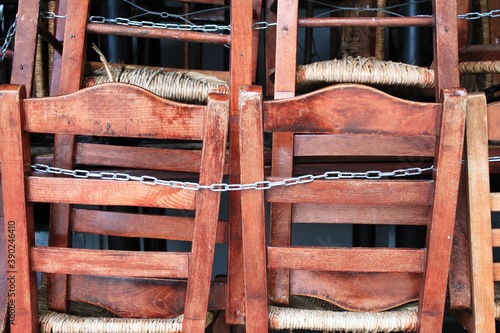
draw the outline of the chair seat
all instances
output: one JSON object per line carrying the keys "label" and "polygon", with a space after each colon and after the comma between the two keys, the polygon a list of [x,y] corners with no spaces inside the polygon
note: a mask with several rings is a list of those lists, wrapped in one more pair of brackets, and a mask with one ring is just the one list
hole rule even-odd
{"label": "chair seat", "polygon": [[[172,318],[122,318],[114,316],[113,314],[102,308],[89,304],[77,302],[71,302],[70,307],[70,311],[74,314],[63,313],[47,310],[47,292],[46,285],[43,283],[39,290],[39,324],[41,333],[84,333],[129,332],[172,333],[180,333],[182,330],[183,315]],[[212,312],[207,312],[207,326],[212,323],[214,316]]]}
{"label": "chair seat", "polygon": [[319,331],[352,332],[388,332],[415,331],[417,326],[417,303],[412,304],[392,310],[381,312],[362,312],[340,311],[296,308],[269,306],[269,324],[271,329],[301,329]]}
{"label": "chair seat", "polygon": [[[122,332],[144,332],[181,333],[182,327],[183,315],[174,318],[164,319],[117,318],[103,317],[84,317],[62,313],[48,311],[40,314],[39,318],[40,328],[40,332],[45,333],[69,332],[76,333],[84,332],[89,333]],[[207,324],[211,323],[213,319],[213,313],[207,312]]]}
{"label": "chair seat", "polygon": [[127,67],[105,64],[105,68],[100,69],[93,71],[91,75],[85,77],[85,86],[89,87],[98,84],[113,82],[122,82],[136,85],[145,89],[161,97],[179,102],[204,104],[207,100],[208,94],[212,92],[225,93],[229,92],[229,87],[228,82],[212,75],[190,71],[180,71],[155,68],[142,67],[142,68]]}

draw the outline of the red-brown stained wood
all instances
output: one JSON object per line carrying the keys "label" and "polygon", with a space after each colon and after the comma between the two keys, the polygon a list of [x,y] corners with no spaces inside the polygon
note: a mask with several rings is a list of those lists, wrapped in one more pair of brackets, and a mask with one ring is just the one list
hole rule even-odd
{"label": "red-brown stained wood", "polygon": [[39,0],[20,0],[18,3],[18,8],[16,28],[16,41],[14,45],[14,53],[10,83],[14,84],[25,85],[27,95],[31,97],[34,84],[35,66],[35,56],[37,45],[37,31],[39,16],[39,11],[40,5]]}
{"label": "red-brown stained wood", "polygon": [[197,193],[192,190],[176,189],[168,186],[160,185],[148,185],[135,181],[98,180],[88,179],[62,178],[52,179],[48,177],[32,177],[28,179],[30,189],[27,194],[30,201],[37,202],[66,203],[77,203],[93,205],[101,204],[106,205],[155,207],[159,207],[191,210],[195,208],[194,200]]}
{"label": "red-brown stained wood", "polygon": [[[69,278],[70,287],[68,296],[70,300],[90,303],[102,307],[122,317],[137,318],[166,318],[180,315],[184,312],[185,300],[186,280],[164,279],[120,278],[74,275]],[[209,310],[221,310],[225,308],[225,281],[216,280],[212,283],[209,304]],[[120,298],[120,302],[115,301]]]}
{"label": "red-brown stained wood", "polygon": [[[265,178],[274,185],[266,191],[265,200],[271,203],[270,244],[267,248],[268,290],[270,303],[284,305],[289,304],[289,295],[306,295],[320,298],[354,310],[378,311],[416,300],[420,303],[419,320],[420,332],[437,332],[442,326],[450,257],[462,156],[466,101],[464,90],[444,90],[444,103],[417,103],[401,100],[362,85],[337,85],[303,96],[286,99],[284,91],[276,100],[263,102],[264,118],[263,131],[273,135],[271,176]],[[426,246],[417,248],[379,247],[375,248],[306,246],[291,246],[291,223],[315,223],[331,223],[425,225],[428,233]],[[316,179],[305,177],[297,179],[308,184],[293,184],[293,176],[302,176],[296,170],[330,171],[340,169],[350,172],[349,165],[358,172],[371,170],[370,160],[377,166],[401,168],[434,165],[432,172],[424,174],[415,179],[388,177],[381,179]],[[347,134],[353,138],[352,145],[367,145],[347,151]],[[255,237],[260,231],[254,226],[245,237]],[[258,127],[242,122],[247,131],[259,131]],[[247,105],[244,111],[258,113],[260,108]],[[244,196],[243,207],[255,205],[251,199]],[[366,144],[368,138],[375,138],[375,144]],[[416,138],[424,138],[425,144],[416,143]],[[253,219],[263,221],[262,217],[255,214]],[[284,180],[288,186],[275,186]],[[330,148],[315,147],[330,144]]]}
{"label": "red-brown stained wood", "polygon": [[[32,332],[36,332],[37,315],[36,300],[36,283],[34,271],[38,270],[64,277],[68,274],[142,277],[147,278],[188,278],[186,286],[175,299],[184,298],[185,332],[196,332],[204,326],[208,307],[222,309],[221,301],[227,295],[221,283],[212,286],[211,281],[213,255],[216,241],[223,242],[227,240],[227,223],[218,221],[220,193],[208,190],[195,191],[167,186],[155,186],[134,181],[121,181],[73,178],[56,175],[39,177],[31,175],[29,171],[30,159],[29,130],[32,130],[30,116],[36,118],[42,114],[35,115],[38,106],[52,116],[45,124],[52,123],[53,132],[60,133],[59,127],[68,127],[74,131],[64,130],[63,141],[75,135],[83,128],[92,128],[96,122],[82,113],[73,112],[80,100],[74,96],[87,96],[89,101],[114,91],[116,99],[127,100],[129,108],[137,110],[135,103],[142,103],[152,99],[156,104],[171,105],[138,88],[124,89],[104,86],[56,98],[25,100],[16,86],[3,86],[0,97],[4,98],[2,118],[2,161],[10,155],[9,162],[2,165],[3,170],[12,180],[5,183],[6,216],[13,221],[19,221],[17,238],[21,266],[19,267],[17,309],[22,326],[12,328],[12,332],[21,332],[33,322]],[[194,223],[179,217],[173,217],[173,225],[163,229],[156,235],[147,235],[155,230],[147,228],[146,222],[155,223],[159,217],[153,215],[124,219],[111,214],[106,217],[106,223],[90,224],[87,216],[87,225],[77,225],[77,229],[99,233],[116,232],[126,237],[170,237],[174,232],[173,228],[182,228],[184,234],[173,239],[192,240],[192,251],[179,253],[169,252],[135,252],[104,250],[68,249],[66,226],[59,231],[60,239],[56,242],[58,246],[32,247],[34,242],[32,201],[102,205],[114,205],[171,208],[195,210]],[[221,183],[225,164],[226,148],[229,117],[229,103],[227,95],[209,95],[208,105],[192,108],[188,105],[175,104],[173,108],[185,121],[167,110],[160,120],[167,124],[178,124],[178,128],[185,133],[184,138],[194,138],[196,142],[203,141],[202,155],[196,154],[200,184],[206,185]],[[53,304],[64,308],[69,299],[54,283],[60,280],[51,279],[48,284],[58,299]],[[129,137],[140,137],[147,126],[121,126],[121,135]],[[155,124],[158,133],[153,138],[179,138],[166,127]],[[156,302],[148,295],[130,311],[142,316],[148,316],[147,310],[140,314],[145,302]],[[123,111],[133,125],[148,120],[139,113]],[[113,127],[115,123],[123,123],[123,119],[110,112],[101,116]],[[76,127],[57,125],[57,116]],[[108,230],[99,231],[98,226],[105,229],[110,223],[120,223],[120,227],[114,226]],[[107,297],[108,302],[120,303],[124,299]],[[120,149],[118,153],[132,154],[135,150]],[[96,294],[92,294],[88,300],[81,299],[95,304]],[[119,157],[114,167],[119,168],[121,162],[128,159]],[[143,168],[148,169],[148,159],[143,159]],[[199,121],[200,126],[192,127],[193,120]],[[67,223],[69,231],[70,213],[68,209]],[[210,288],[216,295],[209,299]],[[23,112],[25,104],[31,112]],[[55,158],[52,164],[57,166],[59,161]],[[167,221],[162,219],[157,228]],[[145,228],[136,233],[138,227]],[[127,302],[131,307],[135,302]],[[52,107],[58,111],[51,112]]]}
{"label": "red-brown stained wood", "polygon": [[184,278],[188,277],[188,269],[189,253],[163,252],[130,252],[114,250],[109,250],[105,251],[90,249],[57,248],[39,247],[33,247],[31,251],[32,269],[40,272],[85,275],[110,276],[120,277],[123,276],[135,277],[176,278]]}
{"label": "red-brown stained wood", "polygon": [[133,26],[93,23],[89,23],[87,26],[87,32],[96,34],[105,35],[130,36],[132,37],[147,38],[166,39],[181,40],[191,42],[197,42],[217,44],[231,44],[232,40],[230,34],[210,33],[199,31],[186,31],[171,29],[161,29],[149,27],[139,27]]}
{"label": "red-brown stained wood", "polygon": [[[231,10],[230,20],[231,30],[231,45],[229,53],[230,69],[230,116],[231,120],[229,124],[229,182],[235,184],[240,183],[239,144],[239,127],[238,122],[239,110],[238,89],[242,85],[252,84],[254,64],[257,55],[254,51],[252,38],[259,35],[253,29],[252,21],[254,6],[260,2],[230,0]],[[243,264],[241,248],[241,202],[240,193],[236,192],[229,193],[229,207],[230,239],[228,252],[228,276],[227,280],[228,286],[226,318],[226,323],[240,325],[245,323],[244,292],[244,286],[243,273],[240,268]]]}
{"label": "red-brown stained wood", "polygon": [[471,311],[462,310],[458,314],[458,320],[474,332],[480,332],[491,333],[495,332],[494,295],[494,282],[500,279],[498,267],[493,261],[492,246],[498,245],[497,239],[492,232],[491,214],[494,204],[492,196],[497,193],[490,192],[490,171],[488,159],[489,152],[488,145],[489,127],[498,121],[498,113],[488,111],[484,94],[470,94],[468,104],[466,130],[466,157],[467,177],[466,181],[467,191],[468,229],[471,294],[472,298]]}
{"label": "red-brown stained wood", "polygon": [[425,250],[419,249],[407,249],[403,250],[385,249],[362,248],[354,249],[332,248],[276,247],[270,246],[268,249],[268,268],[281,268],[301,270],[326,271],[357,272],[401,272],[422,273],[423,270]]}
{"label": "red-brown stained wood", "polygon": [[[139,214],[97,210],[72,209],[71,214],[71,229],[76,232],[102,234],[114,236],[126,236],[130,234],[136,235],[136,237],[166,239],[184,241],[191,241],[193,237],[194,227],[194,218],[190,217],[174,216],[148,215]],[[219,221],[217,228],[216,243],[227,243],[227,231],[228,227],[227,222]]]}
{"label": "red-brown stained wood", "polygon": [[[266,245],[264,193],[260,191],[251,190],[242,192],[242,202],[246,202],[242,206],[241,217],[243,236],[243,252],[246,301],[246,329],[251,332],[267,331],[267,297],[266,288],[267,278],[265,249]],[[242,86],[240,90],[240,135],[239,140],[241,164],[241,183],[248,184],[258,182],[264,179],[264,158],[263,149],[264,145],[262,133],[262,91],[260,87]]]}
{"label": "red-brown stained wood", "polygon": [[373,135],[361,136],[348,134],[344,135],[321,136],[312,134],[306,135],[296,135],[294,153],[297,156],[380,156],[384,154],[388,156],[433,156],[436,140],[436,136],[418,136],[396,137]]}
{"label": "red-brown stained wood", "polygon": [[[27,130],[37,132],[50,132],[56,130],[63,134],[74,133],[89,135],[121,137],[128,132],[136,132],[135,136],[145,138],[167,138],[191,140],[196,139],[201,139],[202,131],[203,107],[199,105],[188,105],[165,100],[151,93],[137,94],[138,87],[132,85],[116,83],[91,87],[74,93],[70,95],[40,99],[26,100],[25,105],[27,116],[26,126]],[[66,116],[62,118],[61,113],[66,103],[73,103],[74,109],[69,112],[65,110]],[[134,114],[141,114],[141,119],[135,119]],[[73,117],[78,114],[80,116],[78,120]]]}
{"label": "red-brown stained wood", "polygon": [[[80,164],[109,166],[113,166],[118,163],[124,167],[139,169],[146,163],[150,169],[162,170],[166,169],[174,171],[198,173],[200,168],[201,153],[199,149],[188,150],[155,148],[151,147],[127,147],[87,144],[82,143],[76,144],[75,159],[75,163]],[[125,150],[129,154],[124,154]]]}
{"label": "red-brown stained wood", "polygon": [[[327,131],[338,134],[354,133],[363,131],[367,134],[382,134],[387,133],[413,135],[436,135],[435,129],[439,108],[437,104],[412,102],[381,94],[374,89],[368,88],[359,90],[355,85],[336,85],[333,89],[325,88],[317,92],[299,96],[292,102],[285,102],[278,100],[271,101],[265,104],[264,109],[265,130],[276,132],[297,132],[310,133]],[[422,108],[422,112],[413,111]],[[335,103],[330,102],[335,97]],[[374,103],[374,99],[380,102]],[[414,126],[417,122],[420,126]],[[404,112],[399,111],[402,107]],[[370,121],[366,121],[369,117]]]}
{"label": "red-brown stained wood", "polygon": [[[25,188],[23,159],[29,158],[30,153],[29,149],[23,149],[21,142],[27,143],[30,139],[21,132],[22,124],[20,110],[20,99],[26,96],[23,87],[8,85],[3,87],[0,97],[0,123],[4,125],[0,127],[1,152],[2,170],[2,185],[4,212],[4,229],[5,235],[12,234],[15,239],[14,244],[10,243],[11,249],[15,249],[15,260],[9,268],[8,272],[14,277],[16,293],[7,299],[16,306],[15,322],[10,321],[11,332],[37,332],[38,317],[30,315],[32,311],[37,313],[37,296],[36,275],[30,270],[28,253],[30,247],[34,245],[34,228],[33,221],[27,222],[33,215],[32,206],[23,201]],[[7,242],[7,253],[9,248]]]}
{"label": "red-brown stained wood", "polygon": [[[8,311],[8,279],[7,270],[3,270],[0,274],[0,332],[4,331],[7,323],[8,323],[7,317]],[[2,228],[2,232],[0,232],[0,266],[7,267],[7,251],[6,234]],[[0,173],[0,225],[4,226],[3,202],[1,182],[1,171]]]}
{"label": "red-brown stained wood", "polygon": [[[266,199],[270,202],[283,202],[290,203],[297,202],[313,204],[315,203],[332,204],[337,203],[341,204],[360,205],[380,205],[387,206],[394,205],[405,206],[430,205],[432,200],[433,192],[432,182],[428,181],[406,181],[362,180],[316,180],[308,184],[304,184],[276,187],[269,190],[266,194]],[[270,177],[268,180],[272,182],[284,180],[281,178]],[[342,194],[340,195],[333,195],[336,193]]]}
{"label": "red-brown stained wood", "polygon": [[[292,274],[291,294],[314,297],[325,300],[350,311],[383,311],[418,300],[420,285],[422,279],[422,275],[417,273],[386,273],[382,274],[376,273],[362,273],[309,271],[301,270],[293,270]],[[314,285],[316,288],[309,288],[308,285]]]}
{"label": "red-brown stained wood", "polygon": [[465,127],[466,93],[462,91],[444,90],[443,111],[441,129],[441,139],[437,148],[437,158],[435,162],[436,172],[436,181],[433,206],[432,221],[434,221],[427,230],[428,253],[426,271],[418,309],[421,313],[420,332],[433,332],[437,327],[442,325],[443,315],[442,305],[445,301],[450,263],[450,256],[453,234],[457,201]]}
{"label": "red-brown stained wood", "polygon": [[[471,304],[470,265],[469,258],[468,225],[467,185],[466,174],[466,168],[462,168],[459,189],[459,195],[458,199],[455,226],[453,236],[452,251],[450,261],[449,290],[449,304],[450,309],[465,309],[470,308]],[[469,101],[470,104],[470,96]]]}
{"label": "red-brown stained wood", "polygon": [[343,224],[347,223],[358,224],[365,224],[378,223],[388,225],[427,225],[430,217],[430,205],[400,207],[393,205],[340,205],[323,205],[314,203],[312,204],[294,204],[292,209],[293,219],[293,223],[320,223]]}

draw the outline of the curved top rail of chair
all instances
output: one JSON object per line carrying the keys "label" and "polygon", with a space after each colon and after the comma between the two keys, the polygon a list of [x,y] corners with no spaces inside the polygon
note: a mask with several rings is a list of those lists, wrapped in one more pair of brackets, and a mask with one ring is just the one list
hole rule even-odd
{"label": "curved top rail of chair", "polygon": [[[25,124],[26,130],[34,132],[48,132],[51,128],[59,133],[78,133],[84,135],[107,136],[122,136],[122,130],[132,125],[140,127],[136,136],[144,138],[156,136],[179,139],[188,139],[201,140],[203,133],[203,126],[207,105],[186,104],[164,99],[144,89],[134,85],[122,83],[107,83],[83,89],[70,94],[40,99],[27,99],[23,101],[24,110],[29,116]],[[228,96],[220,94],[210,94],[208,102],[209,107],[214,106],[221,110],[217,105],[228,103]],[[85,114],[86,118],[94,119],[92,127],[85,127],[73,121],[71,117],[71,114]],[[66,112],[62,118],[57,110],[67,108],[68,101],[72,102],[71,112]],[[142,115],[140,121],[136,116],[137,112]]]}

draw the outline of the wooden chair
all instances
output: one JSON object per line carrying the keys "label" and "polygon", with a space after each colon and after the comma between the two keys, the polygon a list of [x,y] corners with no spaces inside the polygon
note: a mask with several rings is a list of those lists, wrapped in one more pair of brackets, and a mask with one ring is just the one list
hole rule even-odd
{"label": "wooden chair", "polygon": [[[142,37],[204,42],[225,45],[229,45],[229,63],[230,69],[228,74],[229,94],[234,97],[230,100],[231,117],[237,119],[238,114],[237,87],[242,84],[250,84],[254,76],[252,72],[256,64],[256,58],[253,54],[256,45],[252,43],[252,37],[256,34],[252,26],[252,18],[260,16],[260,1],[230,1],[231,10],[230,21],[231,30],[230,34],[208,33],[197,31],[184,31],[165,29],[155,29],[151,27],[140,27],[95,23],[88,23],[90,0],[84,1],[60,1],[59,14],[66,15],[66,19],[58,22],[64,21],[64,27],[55,31],[64,41],[65,47],[60,58],[56,59],[54,78],[58,81],[52,84],[53,90],[52,94],[67,94],[81,89],[83,78],[88,34],[112,34]],[[233,324],[243,324],[245,312],[242,306],[244,302],[243,279],[239,264],[229,266],[228,279],[228,297],[227,322]],[[233,120],[230,124],[229,141],[229,183],[239,183],[239,149],[237,145],[238,129],[237,122]],[[229,218],[231,222],[230,234],[237,233],[229,239],[237,240],[240,222],[239,203],[239,193],[233,192],[229,194],[230,205]],[[56,138],[56,149],[54,157],[59,165],[67,165],[71,159],[71,139],[65,136]],[[235,241],[229,244],[229,262],[242,262],[239,242]],[[62,212],[63,220],[66,213]]]}
{"label": "wooden chair", "polygon": [[[432,84],[438,100],[440,91],[445,87],[459,87],[458,54],[456,4],[437,0],[433,1],[433,16],[395,17],[379,17],[375,16],[365,17],[299,17],[299,0],[274,1],[270,0],[266,7],[268,13],[270,8],[274,8],[277,25],[276,30],[276,49],[275,54],[270,54],[266,59],[271,62],[270,66],[274,67],[274,83],[273,90],[275,98],[290,97],[296,93],[296,85],[301,79],[297,73],[297,44],[299,28],[352,27],[368,27],[375,28],[425,26],[433,28],[434,44],[434,76]],[[369,81],[371,76],[372,84],[377,84],[380,78],[370,73],[369,66],[362,68],[356,61],[350,70],[357,73],[359,69],[365,69],[363,77]],[[344,82],[365,83],[358,80],[342,81],[333,81],[327,83],[340,83]],[[429,73],[425,73],[418,81],[427,82],[425,78]],[[273,66],[274,59],[281,59]],[[392,69],[387,75],[392,74]],[[327,64],[326,68],[332,68]],[[332,79],[332,73],[328,73]],[[270,33],[275,34],[273,29]]]}
{"label": "wooden chair", "polygon": [[[222,77],[229,78],[229,85],[235,89],[241,84],[250,84],[255,77],[255,71],[257,64],[256,52],[258,31],[252,29],[252,21],[260,20],[261,1],[235,1],[231,3],[231,34],[204,33],[206,32],[162,29],[157,29],[147,26],[140,27],[134,26],[125,27],[118,25],[92,23],[87,21],[89,15],[90,1],[80,2],[70,2],[63,0],[57,2],[54,35],[46,35],[47,39],[58,48],[54,56],[53,71],[51,83],[51,95],[67,94],[82,88],[83,68],[85,63],[87,34],[113,34],[154,38],[179,40],[230,45],[229,57],[231,69],[229,75],[223,73]],[[237,324],[244,324],[244,311],[241,307],[244,298],[242,277],[242,273],[237,265],[231,265],[228,280],[232,296],[228,296],[228,321]],[[59,165],[69,165],[71,160],[71,151],[72,143],[70,137],[56,137],[56,144],[55,159]],[[235,183],[239,182],[238,147],[230,144],[230,180]],[[231,221],[235,221],[231,230],[239,230],[239,193],[230,193],[231,202],[230,209]],[[233,260],[241,261],[240,244],[230,244],[230,256],[238,258]],[[231,115],[236,118],[237,104],[236,98],[231,98]],[[38,12],[33,15],[26,15],[22,17],[32,22],[38,21]],[[230,137],[237,138],[238,129],[236,125],[231,125]],[[219,0],[208,1],[180,1],[184,3],[223,3]],[[38,0],[33,0],[31,6],[24,6],[33,10],[38,8]],[[65,220],[67,208],[61,214],[61,221]],[[62,52],[61,42],[64,41],[66,52]],[[237,97],[237,89],[230,94]],[[65,244],[63,239],[54,243]],[[237,142],[237,139],[231,139],[230,142]],[[15,82],[21,84],[25,82]]]}
{"label": "wooden chair", "polygon": [[[215,243],[223,240],[226,226],[218,222],[220,193],[205,189],[193,191],[194,183],[172,183],[168,186],[154,185],[164,169],[170,169],[163,159],[176,161],[173,149],[163,149],[167,139],[203,142],[201,156],[192,151],[192,160],[182,165],[200,161],[198,184],[207,185],[220,183],[222,179],[228,124],[228,97],[223,95],[211,95],[207,105],[187,105],[164,100],[138,87],[122,84],[105,84],[58,97],[27,99],[22,86],[2,85],[2,124],[1,139],[2,173],[6,235],[14,235],[16,254],[9,271],[15,276],[16,295],[9,300],[15,302],[15,324],[11,326],[11,332],[38,332],[38,315],[36,271],[59,274],[68,274],[68,293],[62,304],[69,300],[96,304],[122,316],[131,317],[150,327],[169,327],[175,320],[142,318],[167,318],[183,314],[182,332],[203,332],[207,322],[207,308],[224,308],[224,294],[212,289],[212,295],[219,295],[219,300],[210,296],[213,254]],[[34,246],[34,222],[33,205],[36,201],[71,204],[71,229],[75,231],[135,237],[148,237],[166,239],[192,240],[191,252],[137,252]],[[128,137],[157,140],[164,144],[146,150],[135,147],[115,147],[104,154],[96,147],[96,156],[78,154],[78,143],[73,167],[90,164],[89,168],[102,164],[102,179],[85,179],[55,175],[48,177],[31,171],[29,134],[34,132],[70,135]],[[179,216],[170,217],[144,214],[132,215],[91,209],[99,205],[152,207],[194,211],[194,218]],[[127,168],[151,170],[157,169],[159,173],[133,178],[140,181],[125,181]],[[107,325],[131,325],[129,319],[112,318]],[[91,328],[88,319],[78,317],[84,327]],[[110,166],[125,167],[111,174]],[[83,176],[87,171],[75,171],[76,176]],[[89,169],[92,174],[100,169]],[[96,328],[100,333],[106,329]],[[178,326],[174,331],[182,331]]]}
{"label": "wooden chair", "polygon": [[[300,329],[322,331],[398,331],[437,332],[442,330],[447,281],[461,164],[465,118],[466,94],[460,89],[443,91],[443,101],[439,103],[412,102],[396,98],[366,86],[346,84],[333,86],[296,97],[262,102],[262,93],[259,87],[242,87],[240,93],[240,135],[242,184],[247,188],[242,194],[243,246],[245,262],[248,332],[265,332],[269,324],[272,329]],[[415,225],[426,227],[427,239],[423,248],[391,248],[384,244],[375,248],[296,245],[291,241],[294,227],[297,223],[316,224],[330,224],[332,234],[336,224]],[[270,177],[264,178],[263,147],[263,133],[272,133],[272,165]],[[303,174],[300,163],[310,158],[325,160],[322,168],[316,163],[317,176]],[[266,244],[264,201],[271,204],[271,223]],[[391,158],[400,162],[397,170],[377,168]],[[431,172],[408,178],[412,173],[432,166]],[[407,309],[393,309],[418,300],[418,307]],[[396,324],[383,322],[396,316],[407,316]],[[302,309],[299,303],[308,303],[315,310]],[[330,311],[337,306],[346,311]],[[331,161],[339,162],[333,170]],[[374,322],[384,327],[374,328]]]}
{"label": "wooden chair", "polygon": [[466,123],[466,176],[464,180],[466,217],[462,220],[466,222],[468,241],[472,303],[469,309],[457,310],[453,312],[461,324],[470,332],[495,332],[495,319],[499,318],[499,306],[495,290],[500,277],[498,273],[499,264],[494,259],[492,250],[499,246],[498,231],[492,223],[492,214],[498,211],[498,195],[495,184],[489,184],[499,172],[494,162],[490,165],[489,156],[497,156],[500,152],[497,146],[500,135],[498,128],[498,120],[500,109],[500,103],[497,102],[487,105],[485,95],[481,93],[474,93],[469,98]]}

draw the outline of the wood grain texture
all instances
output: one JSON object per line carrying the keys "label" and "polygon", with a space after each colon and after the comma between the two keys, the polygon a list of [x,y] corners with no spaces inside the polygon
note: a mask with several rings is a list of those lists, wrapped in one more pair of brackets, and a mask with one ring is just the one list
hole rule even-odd
{"label": "wood grain texture", "polygon": [[33,247],[31,250],[31,259],[33,262],[33,270],[40,272],[66,274],[89,275],[112,276],[118,277],[122,276],[141,277],[184,278],[188,277],[187,273],[189,257],[189,253],[165,252],[132,252],[113,250],[106,251],[87,249],[61,248]]}
{"label": "wood grain texture", "polygon": [[[319,180],[306,184],[301,184],[297,186],[287,186],[275,187],[266,192],[266,199],[270,202],[281,202],[292,203],[296,202],[312,204],[318,203],[323,204],[368,205],[371,206],[375,205],[390,206],[392,205],[407,206],[430,205],[433,195],[433,183],[429,181],[408,181],[402,180],[398,181],[388,180],[354,180]],[[281,180],[285,178],[279,178],[269,177],[268,180],[273,182]],[[332,195],[332,193],[341,193],[341,195]]]}
{"label": "wood grain texture", "polygon": [[[186,279],[183,288],[175,288],[168,291],[138,289],[137,304],[129,300],[126,311],[119,304],[125,299],[131,299],[130,289],[121,297],[116,297],[118,290],[103,294],[107,308],[132,313],[139,317],[151,317],[147,304],[159,304],[156,297],[164,292],[169,293],[162,306],[163,313],[175,313],[179,302],[183,301],[182,311],[185,315],[186,332],[195,331],[206,322],[206,310],[216,302],[218,309],[223,308],[221,300],[226,298],[225,288],[219,284],[216,289],[212,288],[211,277],[215,243],[227,241],[227,224],[219,220],[220,192],[206,190],[196,191],[166,186],[155,186],[135,181],[85,179],[55,175],[33,176],[30,171],[30,157],[29,134],[32,129],[30,118],[44,117],[41,108],[51,115],[45,118],[58,138],[57,142],[61,154],[55,154],[51,164],[65,166],[74,151],[74,136],[84,129],[93,129],[97,122],[74,110],[81,101],[75,95],[85,96],[89,101],[112,92],[128,101],[127,108],[134,108],[134,104],[152,100],[154,104],[172,106],[171,102],[164,102],[143,89],[103,86],[68,95],[40,100],[24,98],[22,90],[14,86],[2,86],[0,96],[4,99],[1,130],[10,138],[2,141],[1,157],[13,156],[6,165],[6,174],[12,177],[6,184],[4,195],[9,218],[16,223],[19,257],[17,271],[18,295],[15,300],[21,326],[13,327],[12,332],[24,332],[24,327],[30,327],[31,332],[37,332],[36,281],[35,271],[49,272],[49,298],[52,293],[50,307],[65,310],[68,303],[66,275],[125,277]],[[192,138],[197,146],[202,146],[201,153],[192,154],[186,159],[196,162],[200,185],[220,184],[224,172],[229,118],[229,101],[227,95],[209,95],[207,106],[198,105],[193,109],[188,105],[176,104],[174,113],[165,112],[159,119],[167,125],[155,125],[158,133],[147,136],[157,139],[179,139],[167,126],[185,126],[183,138]],[[82,231],[133,237],[171,238],[193,242],[191,252],[144,252],[69,248],[70,216],[74,219],[70,227]],[[169,219],[163,216],[122,214],[107,212],[81,215],[70,209],[70,204],[102,206],[149,207],[181,209],[194,214],[194,218],[185,219],[180,216]],[[51,210],[62,220],[51,224],[52,239],[48,247],[34,247],[33,215],[32,206],[34,202],[49,202],[56,203]],[[143,118],[140,113],[124,111],[131,125],[124,124],[120,116],[112,115],[109,107],[109,117],[105,116],[111,125],[116,121],[121,132],[109,134],[127,137],[138,137],[149,127],[140,125],[143,121],[157,121]],[[121,148],[109,155],[116,157],[114,166],[108,160],[102,169],[119,168],[122,161],[129,168],[130,157],[122,155],[141,151],[135,158],[141,158],[143,150]],[[79,297],[80,301],[96,304],[99,294],[95,293]],[[143,166],[146,171],[152,159],[142,158]],[[189,125],[194,119],[198,123],[194,129]],[[71,157],[68,168],[74,169]],[[172,300],[172,308],[168,309],[168,300]],[[178,113],[187,121],[179,121]],[[171,153],[173,148],[169,147],[165,155]],[[159,172],[158,161],[153,161]],[[210,297],[211,288],[216,295]],[[100,167],[92,164],[89,169]],[[155,224],[154,228],[148,228],[151,223]],[[152,311],[156,317],[159,312]],[[161,227],[168,223],[168,228]]]}
{"label": "wood grain texture", "polygon": [[32,205],[28,204],[24,201],[25,186],[24,179],[25,166],[24,161],[29,160],[30,150],[22,145],[29,143],[29,137],[21,131],[22,123],[20,110],[21,99],[26,96],[24,88],[17,86],[2,86],[2,92],[0,96],[0,125],[0,140],[2,140],[0,161],[2,162],[2,185],[4,216],[4,235],[12,234],[15,240],[13,244],[8,242],[6,250],[11,246],[11,251],[15,252],[15,260],[9,268],[10,275],[14,278],[15,293],[8,298],[8,302],[14,302],[16,309],[15,320],[10,322],[10,332],[36,332],[38,325],[37,316],[31,316],[32,312],[37,314],[37,298],[36,275],[30,268],[28,255],[30,247],[34,245],[34,230]]}
{"label": "wood grain texture", "polygon": [[[241,213],[243,240],[242,244],[243,252],[246,304],[248,310],[246,314],[247,330],[252,332],[267,331],[267,283],[266,257],[265,253],[266,243],[266,221],[264,199],[264,193],[260,191],[250,191],[242,191],[242,202]],[[245,86],[240,88],[240,105],[241,109],[239,122],[240,130],[239,144],[240,148],[241,170],[241,180],[243,184],[250,184],[264,180],[264,139],[262,135],[262,92],[260,87],[253,87]]]}
{"label": "wood grain texture", "polygon": [[422,273],[425,254],[425,250],[399,249],[401,250],[387,249],[360,248],[358,249],[324,248],[284,247],[274,247],[270,246],[268,249],[268,266],[271,268],[281,268],[303,270],[326,271],[361,272],[401,272]]}
{"label": "wood grain texture", "polygon": [[[383,311],[401,305],[418,300],[420,286],[422,275],[417,273],[390,273],[378,274],[354,272],[326,272],[316,271],[294,270],[292,274],[291,294],[300,295],[313,297],[325,300],[350,311]],[[309,288],[308,285],[314,285],[316,288]]]}
{"label": "wood grain texture", "polygon": [[[193,237],[194,227],[194,217],[155,215],[150,215],[97,210],[72,209],[71,214],[71,229],[77,232],[108,235],[115,236],[126,236],[132,234],[142,238],[149,238],[166,239],[184,241],[191,241]],[[228,226],[226,221],[219,221],[217,228],[217,232],[216,243],[227,243],[227,232]]]}
{"label": "wood grain texture", "polygon": [[490,191],[488,153],[488,126],[494,122],[494,114],[487,111],[485,96],[481,94],[474,94],[469,97],[467,119],[466,141],[467,145],[467,176],[468,196],[470,263],[471,271],[473,327],[473,332],[495,332],[494,305],[493,307],[494,293],[493,283],[494,275],[492,245],[492,235],[491,212],[494,205],[492,200],[490,201]]}
{"label": "wood grain texture", "polygon": [[[120,137],[163,138],[193,140],[201,140],[204,113],[201,105],[188,105],[165,100],[149,92],[139,93],[138,91],[143,89],[132,85],[120,83],[111,83],[88,88],[63,96],[26,100],[24,106],[27,115],[25,124],[27,131],[66,134],[75,134]],[[66,103],[72,103],[73,109],[66,110]],[[142,115],[140,119],[136,118],[138,114]]]}
{"label": "wood grain texture", "polygon": [[[273,135],[271,175],[265,179],[273,183],[283,181],[289,186],[274,186],[265,192],[265,200],[271,203],[271,222],[267,250],[268,290],[270,303],[288,306],[292,294],[317,297],[352,310],[377,311],[418,300],[420,332],[433,332],[441,330],[444,308],[461,164],[465,121],[466,95],[463,90],[445,90],[443,103],[415,103],[391,97],[374,89],[352,84],[328,87],[302,96],[286,98],[288,92],[283,91],[273,100],[263,102],[264,118],[263,131]],[[361,247],[291,246],[291,223],[342,223],[388,225],[425,225],[428,233],[426,245],[422,248]],[[390,177],[382,179],[334,179],[330,180],[301,178],[306,184],[291,184],[298,170],[335,170],[336,166],[348,171],[350,165],[357,170],[370,170],[371,161],[384,169],[403,164],[408,165],[414,159],[419,166],[425,161],[434,165],[431,175],[425,174],[413,179]],[[246,112],[258,114],[258,107],[247,106]],[[247,130],[257,132],[261,129],[249,122]],[[251,203],[250,198],[245,198],[243,206]],[[398,161],[397,155],[404,156],[405,161]],[[254,214],[255,221],[263,219]],[[354,146],[349,152],[349,142]]]}
{"label": "wood grain texture", "polygon": [[28,194],[28,200],[35,202],[70,203],[77,203],[93,205],[99,204],[106,205],[157,207],[194,210],[195,206],[195,197],[197,193],[193,190],[177,189],[161,185],[145,185],[140,182],[87,179],[67,178],[62,178],[52,179],[48,177],[30,177],[28,180],[30,188]]}
{"label": "wood grain texture", "polygon": [[436,135],[436,126],[438,120],[439,105],[432,103],[421,103],[404,100],[391,96],[369,87],[347,84],[342,84],[329,87],[296,97],[288,101],[273,100],[264,104],[264,111],[265,131],[282,132],[314,133],[327,131],[338,134],[353,133],[407,135]]}

